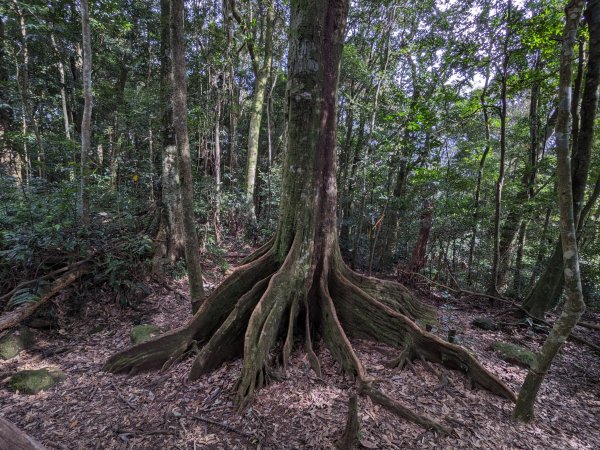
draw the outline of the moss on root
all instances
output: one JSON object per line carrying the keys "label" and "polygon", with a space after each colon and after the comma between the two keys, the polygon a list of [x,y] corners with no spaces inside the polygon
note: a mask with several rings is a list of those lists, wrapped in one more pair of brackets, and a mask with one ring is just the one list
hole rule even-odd
{"label": "moss on root", "polygon": [[136,344],[145,342],[159,335],[161,331],[156,325],[150,324],[141,324],[133,327],[130,333],[130,338],[132,343]]}

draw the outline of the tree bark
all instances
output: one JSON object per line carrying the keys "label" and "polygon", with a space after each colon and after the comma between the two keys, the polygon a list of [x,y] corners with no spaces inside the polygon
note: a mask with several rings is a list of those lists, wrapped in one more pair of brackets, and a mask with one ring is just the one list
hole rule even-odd
{"label": "tree bark", "polygon": [[[245,192],[247,204],[249,208],[248,213],[251,221],[256,222],[256,211],[254,199],[258,158],[260,132],[266,91],[269,78],[272,58],[274,15],[274,7],[273,2],[269,1],[267,7],[263,56],[261,62],[257,60],[251,38],[246,36],[246,44],[251,59],[251,63],[255,78],[250,113],[250,122],[249,126]],[[230,0],[230,8],[234,17],[243,28],[244,33],[249,34],[248,26],[236,8],[234,1]]]}
{"label": "tree bark", "polygon": [[508,68],[510,53],[508,48],[511,34],[511,17],[512,1],[509,0],[507,5],[505,38],[503,45],[503,61],[500,75],[501,81],[501,88],[500,99],[501,103],[500,112],[500,149],[499,172],[496,187],[495,207],[494,230],[493,234],[494,238],[494,246],[492,267],[490,284],[487,290],[491,295],[498,295],[498,277],[500,265],[500,227],[502,212],[502,197],[505,173],[506,137],[507,105],[507,96]]}
{"label": "tree bark", "polygon": [[413,272],[419,272],[424,266],[426,262],[425,256],[430,232],[433,224],[433,204],[430,200],[426,200],[423,206],[423,211],[421,215],[421,224],[418,238],[414,248],[409,266],[409,270]]}
{"label": "tree bark", "polygon": [[88,0],[81,0],[82,33],[83,49],[83,86],[84,106],[81,125],[80,183],[79,198],[79,216],[83,223],[87,225],[90,219],[89,214],[88,171],[88,159],[91,149],[91,126],[92,104],[92,68],[91,37],[89,21],[89,17]]}
{"label": "tree bark", "polygon": [[177,152],[177,145],[173,123],[172,86],[171,73],[172,69],[171,58],[170,31],[170,0],[161,0],[160,5],[161,9],[160,62],[160,91],[162,111],[161,122],[161,145],[162,149],[160,167],[158,172],[161,178],[160,189],[160,205],[161,223],[158,234],[159,243],[155,257],[164,258],[172,264],[185,255],[182,218],[183,214],[181,203],[181,186],[180,181],[179,158]]}
{"label": "tree bark", "polygon": [[181,197],[183,232],[186,262],[188,273],[192,307],[193,312],[197,311],[204,297],[204,293],[199,253],[199,248],[194,213],[192,165],[191,160],[187,121],[187,90],[184,47],[184,0],[171,0],[171,43],[172,65],[172,89],[173,119],[179,162],[179,168],[181,176]]}
{"label": "tree bark", "polygon": [[38,442],[7,420],[0,416],[0,449],[13,450],[44,450],[45,448]]}
{"label": "tree bark", "polygon": [[[573,49],[584,4],[584,0],[571,0],[566,8],[566,21],[562,43],[559,86],[559,112],[556,128],[557,160],[559,191],[560,225],[566,294],[566,300],[562,313],[555,323],[529,371],[521,389],[514,412],[515,419],[527,422],[533,420],[535,399],[543,381],[556,355],[577,323],[585,309],[580,276],[576,231],[576,218],[572,185],[571,159],[569,153],[570,147],[571,67],[573,56]],[[590,0],[586,16],[591,29],[600,19],[600,0]]]}

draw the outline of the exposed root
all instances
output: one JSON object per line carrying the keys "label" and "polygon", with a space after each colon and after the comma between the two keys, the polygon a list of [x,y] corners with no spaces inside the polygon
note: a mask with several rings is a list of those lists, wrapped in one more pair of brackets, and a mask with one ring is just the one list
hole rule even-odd
{"label": "exposed root", "polygon": [[[179,359],[194,342],[201,346],[190,373],[191,381],[216,368],[225,361],[243,353],[244,361],[237,389],[236,402],[243,409],[252,399],[255,391],[279,375],[272,368],[271,352],[279,338],[283,339],[281,354],[283,369],[287,367],[297,334],[304,334],[304,348],[310,365],[320,378],[321,374],[319,361],[313,347],[313,333],[317,331],[344,372],[356,378],[361,393],[401,417],[443,434],[451,431],[431,418],[416,412],[376,388],[353,348],[348,336],[368,339],[401,349],[398,357],[390,362],[392,366],[401,368],[415,359],[422,360],[435,374],[440,375],[428,362],[439,363],[467,374],[474,383],[513,401],[516,396],[499,379],[482,367],[466,349],[443,340],[421,328],[416,322],[427,323],[435,316],[433,309],[423,305],[405,288],[395,283],[365,277],[348,269],[334,256],[332,268],[328,258],[316,263],[309,257],[314,249],[300,238],[292,244],[283,264],[278,265],[269,248],[261,248],[214,291],[187,326],[126,350],[110,358],[104,369],[113,372],[137,371],[168,366]],[[352,437],[354,424],[344,436],[345,442]]]}
{"label": "exposed root", "polygon": [[267,288],[270,277],[268,277],[255,284],[253,288],[239,299],[235,307],[226,320],[213,335],[210,339],[207,344],[202,347],[192,366],[189,379],[194,380],[198,378],[203,374],[208,372],[218,367],[225,361],[240,355],[243,349],[243,340],[246,329],[246,325],[254,308]]}
{"label": "exposed root", "polygon": [[359,441],[360,422],[358,416],[358,404],[356,395],[352,395],[349,397],[348,408],[348,413],[347,420],[344,432],[337,444],[337,449],[344,450],[355,448]]}
{"label": "exposed root", "polygon": [[398,401],[385,394],[381,391],[372,387],[370,384],[363,383],[360,387],[360,393],[369,397],[377,404],[382,406],[398,416],[406,419],[422,426],[427,429],[431,429],[443,435],[449,435],[452,431],[425,415],[416,413]]}
{"label": "exposed root", "polygon": [[334,296],[337,310],[345,329],[353,335],[388,344],[396,347],[403,348],[407,345],[411,346],[412,350],[407,356],[423,358],[428,361],[442,364],[449,368],[464,372],[478,385],[512,401],[516,400],[515,394],[494,375],[481,366],[474,356],[462,347],[445,341],[433,334],[422,329],[406,316],[385,305],[340,275],[333,276]]}
{"label": "exposed root", "polygon": [[295,302],[306,299],[310,285],[311,274],[315,267],[306,261],[305,255],[311,253],[312,244],[302,245],[301,236],[297,236],[286,258],[278,272],[272,277],[266,290],[252,313],[248,324],[244,341],[244,362],[238,386],[236,399],[240,409],[245,407],[252,398],[257,384],[261,385],[264,379],[263,374],[266,365],[269,352],[276,342],[285,314]]}
{"label": "exposed root", "polygon": [[334,357],[340,364],[346,373],[354,375],[361,380],[365,380],[367,376],[363,365],[356,354],[338,318],[334,304],[322,277],[320,283],[322,322],[322,333],[326,344]]}
{"label": "exposed root", "polygon": [[313,347],[311,333],[312,331],[310,325],[310,315],[309,311],[308,304],[306,304],[305,311],[306,311],[305,324],[305,350],[310,365],[312,369],[319,378],[322,378],[322,373],[318,356],[316,354]]}
{"label": "exposed root", "polygon": [[390,368],[396,368],[401,370],[409,363],[414,359],[414,352],[411,345],[405,344],[400,353],[397,357],[387,362],[386,366]]}
{"label": "exposed root", "polygon": [[403,285],[393,281],[378,279],[366,276],[353,271],[344,264],[340,262],[338,270],[344,278],[377,300],[395,311],[421,323],[435,325],[437,318],[437,310],[418,300],[412,292]]}
{"label": "exposed root", "polygon": [[294,334],[296,321],[299,313],[299,302],[296,298],[292,303],[289,314],[288,326],[285,340],[282,351],[282,363],[284,371],[287,371],[289,359],[291,355],[293,349],[294,339]]}
{"label": "exposed root", "polygon": [[250,291],[256,283],[275,272],[277,265],[268,252],[255,261],[246,265],[238,267],[204,302],[191,321],[185,326],[140,344],[131,347],[111,356],[105,364],[102,370],[114,373],[137,373],[143,371],[159,369],[167,366],[187,350],[192,341],[196,341],[201,344],[207,341],[218,329],[232,311],[240,298]]}

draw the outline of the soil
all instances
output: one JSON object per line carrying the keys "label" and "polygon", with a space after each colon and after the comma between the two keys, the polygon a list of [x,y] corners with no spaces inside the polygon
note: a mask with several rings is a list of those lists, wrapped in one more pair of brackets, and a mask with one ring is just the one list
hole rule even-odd
{"label": "soil", "polygon": [[[345,426],[349,393],[354,389],[354,382],[343,375],[323,345],[317,347],[323,370],[322,378],[318,378],[310,369],[299,342],[285,378],[261,390],[250,407],[238,413],[232,401],[242,360],[232,361],[195,382],[186,381],[193,358],[185,358],[165,373],[154,372],[131,377],[103,373],[100,368],[111,354],[129,345],[132,326],[149,322],[165,330],[183,325],[190,316],[190,305],[178,292],[188,292],[185,280],[148,284],[152,292],[135,310],[119,308],[108,294],[86,303],[77,316],[60,312],[65,307],[57,303],[59,325],[56,330],[36,331],[37,345],[11,360],[0,362],[0,413],[49,448],[66,449],[331,449],[341,435]],[[600,356],[585,346],[568,342],[557,358],[541,389],[536,408],[537,420],[528,426],[511,421],[512,403],[487,392],[472,388],[465,376],[438,366],[416,362],[401,371],[385,367],[398,350],[364,341],[353,341],[353,345],[371,376],[378,380],[383,391],[452,428],[452,435],[443,437],[392,415],[367,399],[359,398],[360,440],[362,448],[411,449],[478,449],[600,449]],[[502,307],[491,308],[481,299],[458,299],[432,291],[422,299],[439,307],[440,323],[433,331],[446,338],[449,329],[457,330],[457,341],[475,353],[483,364],[517,392],[526,374],[526,369],[503,361],[492,349],[493,341],[507,341],[535,351],[545,338],[524,327],[503,331],[485,331],[470,325],[473,318],[494,316]],[[21,395],[6,389],[9,376],[19,370],[55,367],[66,373],[66,379],[51,389],[35,395]],[[214,287],[226,274],[213,266],[206,273],[213,274],[208,287]],[[600,333],[581,329],[579,334],[600,343]],[[600,323],[600,316],[587,316],[586,321]],[[235,254],[228,258],[233,262],[241,255]]]}

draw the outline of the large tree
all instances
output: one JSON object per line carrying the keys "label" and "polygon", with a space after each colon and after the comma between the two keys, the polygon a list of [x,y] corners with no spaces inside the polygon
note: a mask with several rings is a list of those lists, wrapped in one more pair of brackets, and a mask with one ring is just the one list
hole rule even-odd
{"label": "large tree", "polygon": [[270,360],[271,349],[281,342],[281,362],[284,368],[292,351],[295,335],[302,334],[309,361],[316,372],[320,374],[319,359],[313,349],[312,339],[319,334],[345,372],[356,377],[362,393],[395,412],[428,427],[443,431],[443,427],[430,419],[413,413],[406,407],[377,390],[351,345],[349,337],[360,337],[388,344],[400,349],[397,365],[418,357],[466,372],[474,383],[512,400],[515,396],[499,379],[484,369],[468,351],[425,331],[417,323],[431,322],[435,315],[432,309],[422,304],[404,287],[396,283],[365,277],[347,268],[340,257],[336,227],[336,95],[343,36],[349,0],[292,0],[291,6],[288,90],[289,123],[288,146],[285,157],[279,225],[274,238],[252,255],[208,297],[188,324],[153,340],[127,349],[111,357],[103,369],[112,372],[132,372],[167,367],[180,357],[194,341],[202,345],[191,370],[190,379],[195,379],[229,359],[244,355],[243,367],[237,393],[238,405],[244,406],[264,382],[274,362]]}

